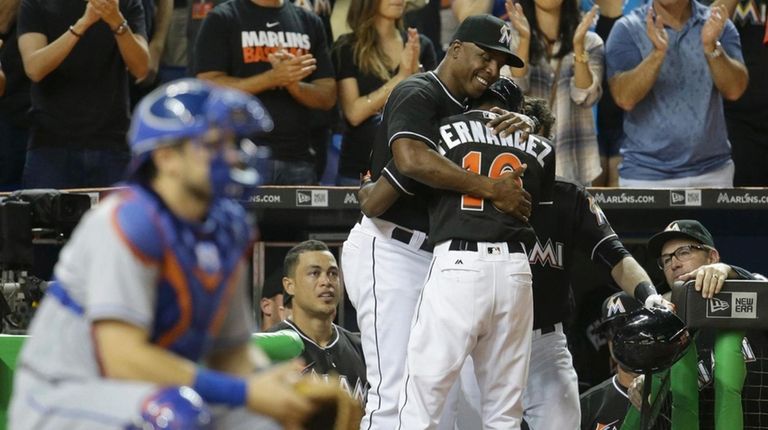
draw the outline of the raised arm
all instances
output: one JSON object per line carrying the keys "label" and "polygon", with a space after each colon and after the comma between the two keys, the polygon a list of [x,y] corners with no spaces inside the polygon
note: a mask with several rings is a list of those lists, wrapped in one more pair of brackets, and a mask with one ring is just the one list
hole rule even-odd
{"label": "raised arm", "polygon": [[[28,77],[34,82],[39,82],[61,65],[78,42],[81,36],[96,22],[101,19],[91,3],[87,4],[84,15],[74,23],[71,29],[49,43],[48,38],[43,33],[32,32],[20,34],[18,41],[20,51],[25,71]],[[29,11],[29,16],[33,15],[35,11]],[[23,12],[22,19],[26,16]]]}
{"label": "raised arm", "polygon": [[719,39],[723,33],[723,39],[731,50],[738,49],[738,36],[732,24],[726,28],[728,21],[727,9],[724,4],[711,7],[711,14],[705,23],[701,33],[702,45],[715,86],[725,99],[733,101],[741,97],[746,89],[749,80],[747,70],[743,62],[731,57],[727,51],[720,44]]}
{"label": "raised arm", "polygon": [[[655,83],[658,77],[665,58],[668,45],[668,38],[661,16],[653,17],[653,11],[650,7],[646,19],[646,32],[654,47],[650,54],[645,58],[634,68],[616,74],[608,79],[611,92],[617,105],[627,111],[634,109],[637,103],[644,99]],[[627,27],[616,25],[609,38],[609,46],[605,56],[609,62],[614,60],[613,55],[626,55],[626,50],[635,48],[630,45]]]}

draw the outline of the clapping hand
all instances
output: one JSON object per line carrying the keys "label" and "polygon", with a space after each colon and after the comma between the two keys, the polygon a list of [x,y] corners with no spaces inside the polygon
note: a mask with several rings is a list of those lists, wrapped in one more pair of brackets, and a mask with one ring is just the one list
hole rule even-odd
{"label": "clapping hand", "polygon": [[113,30],[125,21],[119,9],[118,0],[89,0],[89,5],[93,7],[93,8],[100,18],[110,26]]}
{"label": "clapping hand", "polygon": [[708,53],[714,51],[716,43],[719,39],[727,20],[728,20],[726,7],[722,4],[716,6],[712,6],[710,10],[710,15],[706,21],[701,31],[701,39],[704,50]]}
{"label": "clapping hand", "polygon": [[599,5],[594,5],[589,12],[584,15],[580,23],[575,30],[573,38],[573,44],[574,52],[579,54],[585,51],[584,41],[587,31],[593,26],[596,17],[599,11]]}
{"label": "clapping hand", "polygon": [[277,87],[287,87],[296,84],[313,73],[316,68],[316,60],[312,54],[296,55],[292,54],[283,49],[274,53],[268,54],[268,58],[272,66],[273,81]]}
{"label": "clapping hand", "polygon": [[654,8],[649,8],[646,18],[646,32],[654,47],[658,51],[665,54],[668,47],[668,36],[664,27],[663,17],[655,14]]}
{"label": "clapping hand", "polygon": [[407,40],[403,48],[398,72],[404,77],[409,76],[420,71],[420,44],[418,31],[414,28],[409,28],[407,34]]}
{"label": "clapping hand", "polygon": [[524,14],[522,7],[520,3],[516,3],[512,0],[505,0],[505,7],[509,17],[510,23],[521,39],[530,40],[530,36],[531,34],[529,22]]}

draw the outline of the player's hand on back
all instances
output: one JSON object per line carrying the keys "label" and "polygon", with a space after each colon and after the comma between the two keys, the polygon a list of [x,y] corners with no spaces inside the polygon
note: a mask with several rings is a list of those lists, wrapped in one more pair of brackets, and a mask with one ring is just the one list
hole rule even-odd
{"label": "player's hand on back", "polygon": [[[523,114],[514,112],[509,112],[503,109],[494,106],[491,111],[499,115],[495,118],[491,119],[486,125],[493,130],[493,134],[498,134],[503,137],[513,134],[517,131],[522,131],[526,133],[534,133],[534,122],[527,116]],[[527,135],[522,137],[527,140]]]}
{"label": "player's hand on back", "polygon": [[524,163],[520,169],[502,176],[497,179],[492,179],[493,183],[493,194],[490,199],[493,205],[498,209],[503,212],[513,216],[526,223],[531,214],[532,206],[530,194],[522,187],[522,182],[520,178],[528,166]]}
{"label": "player's hand on back", "polygon": [[315,406],[306,398],[295,391],[293,386],[301,377],[300,373],[304,363],[300,360],[294,360],[254,374],[248,378],[247,399],[247,405],[249,409],[257,413],[273,418],[287,428],[294,428],[299,429],[314,410]]}

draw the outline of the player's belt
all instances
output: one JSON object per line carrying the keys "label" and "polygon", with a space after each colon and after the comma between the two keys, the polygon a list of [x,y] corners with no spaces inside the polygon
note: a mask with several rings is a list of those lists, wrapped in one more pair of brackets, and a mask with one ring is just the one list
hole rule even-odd
{"label": "player's belt", "polygon": [[[409,231],[399,227],[395,226],[392,231],[391,238],[406,244],[410,244],[411,240],[413,236],[413,233]],[[419,249],[429,252],[433,252],[433,246],[429,244],[426,236]]]}
{"label": "player's belt", "polygon": [[[478,252],[478,242],[458,239],[453,239],[449,246],[449,250],[454,251],[465,251]],[[525,253],[525,249],[522,243],[514,241],[507,241],[508,253]]]}

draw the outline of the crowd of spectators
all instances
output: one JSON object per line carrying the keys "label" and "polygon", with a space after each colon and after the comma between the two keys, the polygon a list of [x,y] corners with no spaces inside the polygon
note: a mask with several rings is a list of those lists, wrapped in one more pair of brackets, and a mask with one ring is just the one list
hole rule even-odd
{"label": "crowd of spectators", "polygon": [[[125,137],[131,106],[157,84],[189,75],[256,93],[276,119],[273,132],[259,138],[272,150],[266,178],[268,184],[355,184],[368,167],[369,151],[383,105],[393,87],[406,76],[433,68],[442,55],[451,26],[470,14],[491,13],[510,21],[512,49],[527,62],[526,68],[506,70],[528,95],[543,98],[557,119],[551,136],[557,148],[557,174],[585,185],[638,187],[737,186],[767,186],[768,130],[768,85],[763,78],[768,70],[764,1],[718,0],[712,5],[693,0],[584,0],[580,2],[557,0],[410,0],[404,4],[370,0],[181,0],[3,0],[0,11],[0,190],[41,187],[70,188],[108,186],[120,180],[128,155]],[[452,8],[453,16],[448,21],[444,12]]]}

